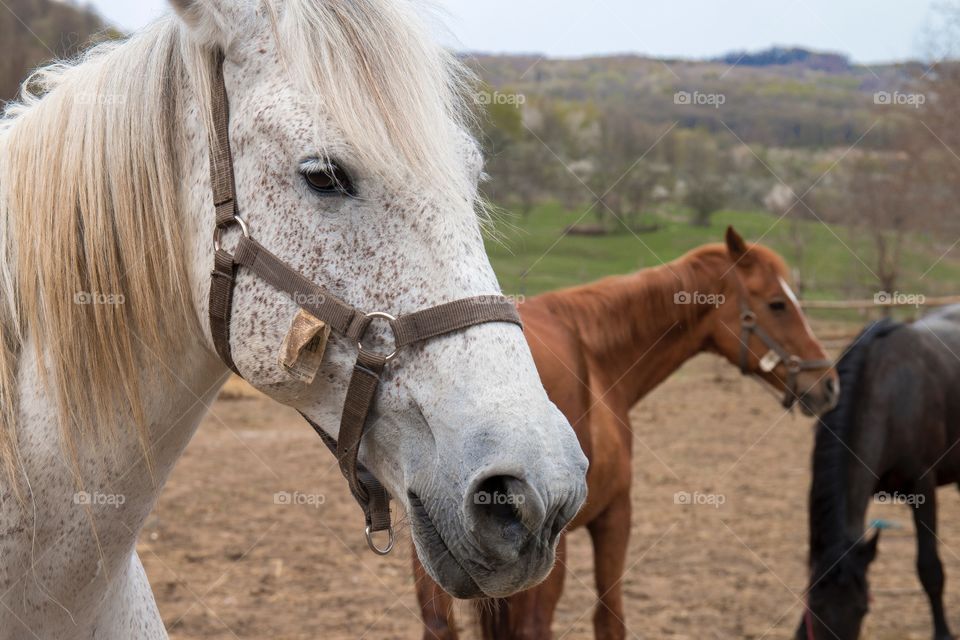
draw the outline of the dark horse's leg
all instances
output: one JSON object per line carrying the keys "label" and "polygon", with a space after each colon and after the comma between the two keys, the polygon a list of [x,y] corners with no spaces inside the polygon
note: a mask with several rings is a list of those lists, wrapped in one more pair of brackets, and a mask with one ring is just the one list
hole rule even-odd
{"label": "dark horse's leg", "polygon": [[623,640],[626,636],[623,605],[622,583],[631,526],[631,503],[629,489],[612,500],[606,510],[587,525],[592,539],[594,552],[596,583],[599,600],[594,618],[595,640]]}
{"label": "dark horse's leg", "polygon": [[934,636],[935,640],[954,640],[947,624],[943,603],[944,573],[937,547],[938,542],[936,533],[937,527],[936,485],[929,477],[923,484],[917,487],[916,496],[922,496],[923,503],[915,506],[913,512],[917,538],[917,568],[920,579],[929,599],[934,620],[935,631]]}
{"label": "dark horse's leg", "polygon": [[440,588],[426,572],[414,549],[413,554],[413,563],[416,591],[424,624],[424,631],[423,640],[458,640],[452,608],[453,604],[453,598]]}

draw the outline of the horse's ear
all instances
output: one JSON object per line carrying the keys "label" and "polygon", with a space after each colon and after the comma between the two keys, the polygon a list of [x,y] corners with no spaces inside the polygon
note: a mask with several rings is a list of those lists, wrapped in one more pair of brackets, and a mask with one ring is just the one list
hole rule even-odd
{"label": "horse's ear", "polygon": [[232,39],[231,30],[227,25],[231,24],[228,15],[229,11],[221,0],[168,0],[180,18],[189,28],[194,38],[201,43],[218,46],[223,49],[227,49]]}
{"label": "horse's ear", "polygon": [[749,266],[752,260],[752,255],[747,244],[742,237],[732,226],[728,226],[725,237],[726,244],[728,252],[732,260],[737,264],[743,266]]}

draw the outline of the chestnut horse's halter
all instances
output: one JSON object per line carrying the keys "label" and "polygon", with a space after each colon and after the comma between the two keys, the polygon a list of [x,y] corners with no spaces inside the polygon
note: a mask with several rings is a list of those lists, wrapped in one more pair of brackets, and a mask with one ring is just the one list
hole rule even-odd
{"label": "chestnut horse's halter", "polygon": [[748,292],[739,275],[734,273],[739,292],[740,322],[741,326],[739,367],[743,375],[752,375],[749,365],[750,352],[749,345],[751,336],[755,335],[762,341],[769,351],[760,358],[759,368],[765,373],[771,373],[781,362],[787,370],[786,389],[780,404],[786,409],[792,409],[798,399],[798,377],[801,372],[813,370],[826,370],[833,366],[833,362],[829,360],[805,360],[789,352],[760,326],[757,320],[757,315],[750,306]]}
{"label": "chestnut horse's halter", "polygon": [[[223,73],[223,55],[220,51],[211,86],[213,124],[215,128],[210,137],[210,171],[216,218],[214,234],[215,261],[210,288],[209,315],[212,338],[218,354],[225,364],[241,377],[231,353],[230,330],[233,294],[238,267],[245,267],[291,298],[297,305],[323,322],[332,330],[357,344],[358,356],[348,388],[338,436],[336,441],[308,418],[304,416],[338,460],[340,469],[365,516],[367,543],[380,556],[389,553],[395,542],[391,522],[389,493],[371,472],[358,462],[358,454],[370,410],[374,403],[380,377],[386,366],[404,347],[485,323],[504,322],[523,326],[514,304],[500,295],[462,299],[398,317],[382,312],[365,313],[340,300],[293,269],[251,237],[249,228],[238,212],[232,156],[229,138],[229,105]],[[364,347],[363,340],[374,320],[386,321],[393,335],[394,351],[388,354],[376,353]],[[228,252],[220,245],[223,231],[238,226],[242,234],[234,254]],[[380,548],[373,542],[372,533],[387,530],[389,537],[386,547]]]}

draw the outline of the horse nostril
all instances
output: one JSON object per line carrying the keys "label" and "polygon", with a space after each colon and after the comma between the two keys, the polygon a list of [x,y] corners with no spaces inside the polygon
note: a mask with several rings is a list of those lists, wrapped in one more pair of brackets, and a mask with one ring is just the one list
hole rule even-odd
{"label": "horse nostril", "polygon": [[835,379],[831,377],[825,381],[825,388],[827,396],[830,401],[836,400],[839,395],[839,387],[838,383]]}
{"label": "horse nostril", "polygon": [[512,541],[519,544],[533,535],[538,535],[544,521],[544,510],[536,491],[525,481],[509,475],[495,475],[484,479],[476,485],[468,507],[477,529],[491,534],[504,541]]}

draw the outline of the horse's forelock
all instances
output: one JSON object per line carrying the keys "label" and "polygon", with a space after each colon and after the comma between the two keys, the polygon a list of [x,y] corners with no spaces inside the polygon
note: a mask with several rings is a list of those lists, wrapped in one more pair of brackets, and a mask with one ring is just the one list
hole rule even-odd
{"label": "horse's forelock", "polygon": [[473,188],[464,167],[462,132],[472,130],[472,112],[465,99],[474,79],[471,73],[455,56],[438,45],[416,11],[418,5],[408,0],[368,0],[346,3],[315,2],[310,0],[284,0],[282,6],[271,11],[282,57],[300,89],[308,98],[317,102],[343,133],[346,141],[368,169],[388,178],[447,191],[457,199]]}

